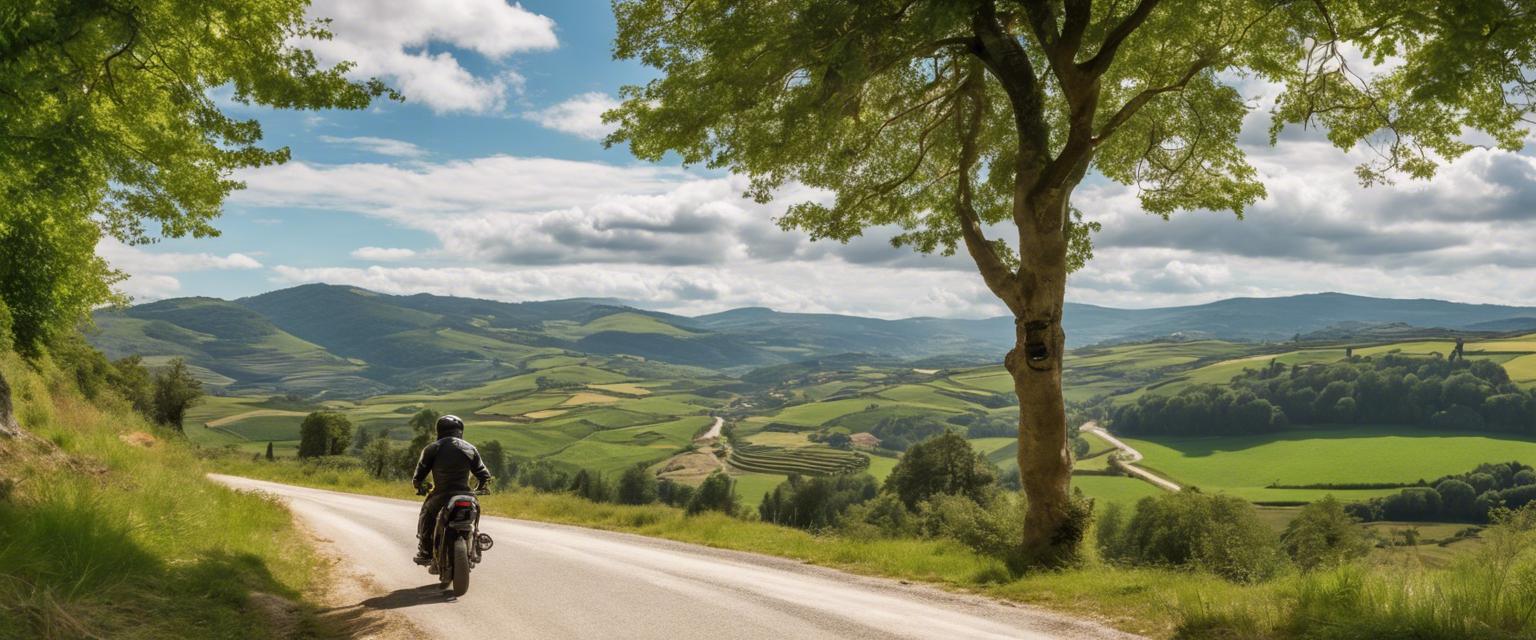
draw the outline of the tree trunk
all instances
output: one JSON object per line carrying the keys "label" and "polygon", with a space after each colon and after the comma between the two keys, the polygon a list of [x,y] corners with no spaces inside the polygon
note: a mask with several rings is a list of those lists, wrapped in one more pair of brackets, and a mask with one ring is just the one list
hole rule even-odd
{"label": "tree trunk", "polygon": [[1022,486],[1027,499],[1026,524],[1021,550],[1023,563],[1035,566],[1060,566],[1074,561],[1084,532],[1084,514],[1076,514],[1070,492],[1071,460],[1062,390],[1062,360],[1065,336],[1061,323],[1065,290],[1067,241],[1062,229],[1067,205],[1063,199],[1035,207],[1034,226],[1022,242],[1019,292],[1021,304],[1016,311],[1016,343],[1005,359],[1005,366],[1012,376],[1020,408],[1018,460]]}

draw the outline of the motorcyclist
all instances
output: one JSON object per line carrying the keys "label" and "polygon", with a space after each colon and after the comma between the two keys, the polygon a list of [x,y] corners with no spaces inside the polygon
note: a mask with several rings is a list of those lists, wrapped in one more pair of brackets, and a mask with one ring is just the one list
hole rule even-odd
{"label": "motorcyclist", "polygon": [[423,484],[430,472],[432,479],[431,491],[423,503],[418,520],[418,533],[419,547],[414,561],[424,565],[431,563],[432,537],[436,516],[451,496],[470,492],[469,476],[473,475],[478,481],[475,493],[483,493],[492,476],[475,446],[462,439],[465,426],[461,419],[453,415],[444,415],[436,421],[437,440],[423,448],[413,479],[413,485],[420,494],[426,488]]}

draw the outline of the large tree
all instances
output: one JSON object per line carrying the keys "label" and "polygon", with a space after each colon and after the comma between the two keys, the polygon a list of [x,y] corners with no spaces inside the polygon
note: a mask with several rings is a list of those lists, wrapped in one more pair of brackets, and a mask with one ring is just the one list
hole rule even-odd
{"label": "large tree", "polygon": [[850,240],[869,227],[898,227],[895,244],[948,255],[965,248],[988,287],[1016,317],[1016,345],[1005,357],[1020,401],[1019,459],[1028,505],[1024,552],[1040,563],[1071,560],[1082,528],[1073,519],[1066,417],[1061,394],[1062,308],[1068,273],[1090,257],[1090,225],[1071,206],[1072,191],[1090,172],[1136,188],[1146,212],[1164,217],[1178,210],[1243,210],[1266,195],[1237,138],[1250,105],[1237,83],[1256,79],[1279,86],[1270,141],[1285,124],[1320,125],[1338,148],[1373,151],[1357,172],[1367,184],[1400,174],[1427,179],[1440,163],[1469,151],[1468,132],[1482,132],[1484,143],[1511,150],[1521,146],[1536,84],[1536,17],[1528,3],[1499,0],[1360,0],[616,0],[617,58],[638,59],[661,73],[646,85],[624,88],[624,103],[606,117],[620,126],[607,143],[625,143],[640,157],[657,161],[665,154],[751,176],[750,196],[768,202],[782,185],[797,183],[832,191],[835,199],[791,203],[777,222],[818,239]]}
{"label": "large tree", "polygon": [[286,161],[287,148],[262,148],[259,122],[229,115],[229,103],[298,109],[361,108],[388,90],[377,81],[353,82],[344,77],[349,65],[321,67],[310,52],[293,45],[304,38],[328,38],[323,24],[306,19],[307,0],[10,0],[0,4],[0,243],[0,296],[13,314],[17,348],[32,351],[85,317],[90,308],[114,299],[110,286],[120,277],[93,252],[101,233],[126,243],[145,243],[159,237],[210,236],[226,195],[243,185],[232,178],[234,170]]}

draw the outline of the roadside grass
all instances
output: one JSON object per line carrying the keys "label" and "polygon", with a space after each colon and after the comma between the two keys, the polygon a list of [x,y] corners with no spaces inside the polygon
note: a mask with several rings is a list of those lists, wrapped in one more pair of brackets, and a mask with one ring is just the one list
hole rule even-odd
{"label": "roadside grass", "polygon": [[[1427,562],[1418,548],[1380,550],[1364,560],[1335,569],[1304,573],[1291,569],[1269,582],[1239,585],[1202,572],[1167,568],[1118,566],[1100,561],[1090,547],[1083,567],[1011,576],[1001,563],[948,539],[868,539],[833,533],[820,534],[717,514],[688,517],[681,510],[657,505],[629,506],[593,503],[574,496],[519,490],[485,497],[482,504],[489,514],[626,532],[727,549],[768,554],[867,575],[933,583],[949,588],[1035,605],[1104,622],[1119,629],[1155,638],[1228,639],[1318,639],[1411,638],[1427,640],[1529,638],[1536,628],[1528,612],[1536,610],[1536,591],[1519,585],[1536,573],[1536,528],[1485,531],[1484,539],[1461,555]],[[339,472],[284,462],[272,463],[222,459],[219,471],[280,482],[414,500],[406,483],[377,481],[355,470]],[[1144,483],[1128,478],[1101,476],[1074,479],[1078,484],[1123,482],[1127,500],[1137,491],[1157,491]],[[741,483],[749,490],[760,492],[775,476],[765,476]]]}
{"label": "roadside grass", "polygon": [[[201,462],[174,435],[154,430],[120,403],[93,404],[77,396],[69,380],[45,362],[36,371],[9,354],[0,356],[0,368],[13,387],[19,420],[32,437],[0,439],[0,492],[0,638],[267,638],[291,632],[316,634],[314,610],[300,602],[322,568],[283,506],[265,497],[235,492],[203,479]],[[257,594],[293,610],[281,620],[251,598]]]}
{"label": "roadside grass", "polygon": [[1489,460],[1536,460],[1536,441],[1509,436],[1476,435],[1460,432],[1389,426],[1355,426],[1334,428],[1294,429],[1279,433],[1241,436],[1126,438],[1126,442],[1146,456],[1139,465],[1187,485],[1196,486],[1208,492],[1225,492],[1254,501],[1314,500],[1331,493],[1346,501],[1391,494],[1397,490],[1352,491],[1266,488],[1269,484],[1301,485],[1325,483],[1414,482],[1419,480],[1432,481],[1444,475],[1464,472]]}

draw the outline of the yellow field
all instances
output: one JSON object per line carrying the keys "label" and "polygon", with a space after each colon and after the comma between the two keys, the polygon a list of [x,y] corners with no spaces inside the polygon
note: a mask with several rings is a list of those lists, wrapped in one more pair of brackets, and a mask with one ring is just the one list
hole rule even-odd
{"label": "yellow field", "polygon": [[536,420],[540,420],[554,417],[565,414],[568,411],[561,409],[546,409],[523,414],[524,417]]}
{"label": "yellow field", "polygon": [[618,402],[621,398],[596,393],[578,392],[560,404],[560,406],[574,406],[578,405],[608,403]]}
{"label": "yellow field", "polygon": [[273,409],[259,409],[223,417],[207,422],[206,426],[212,428],[222,426],[250,418],[269,416],[304,416],[308,414],[300,411],[281,410]]}

